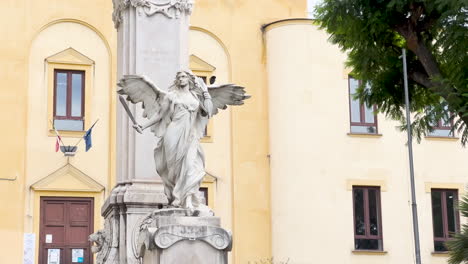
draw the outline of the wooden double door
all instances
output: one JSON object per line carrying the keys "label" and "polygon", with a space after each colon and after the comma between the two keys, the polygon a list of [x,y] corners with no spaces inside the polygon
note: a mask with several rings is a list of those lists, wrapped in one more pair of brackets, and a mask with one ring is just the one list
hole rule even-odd
{"label": "wooden double door", "polygon": [[93,233],[94,227],[93,222],[94,202],[93,198],[48,197],[41,197],[40,204],[40,228],[39,251],[39,264],[92,264],[93,260],[90,250],[91,244],[88,240],[88,236]]}

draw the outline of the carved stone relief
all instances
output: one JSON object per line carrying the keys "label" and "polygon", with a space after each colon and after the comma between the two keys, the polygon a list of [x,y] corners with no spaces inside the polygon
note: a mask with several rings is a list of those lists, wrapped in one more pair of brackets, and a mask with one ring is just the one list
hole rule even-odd
{"label": "carved stone relief", "polygon": [[193,9],[194,1],[192,0],[130,0],[113,0],[114,9],[113,14],[113,19],[115,27],[117,29],[122,21],[122,12],[131,6],[135,8],[140,16],[143,12],[148,16],[150,16],[159,13],[171,19],[178,19],[184,13],[190,15]]}
{"label": "carved stone relief", "polygon": [[171,246],[177,242],[183,240],[196,240],[203,241],[207,243],[213,247],[218,250],[223,250],[230,251],[231,247],[231,234],[225,230],[219,227],[205,226],[192,226],[172,225],[170,226],[165,226],[161,227],[155,232],[154,239],[155,243],[157,247],[163,249],[167,248]]}
{"label": "carved stone relief", "polygon": [[92,252],[96,254],[96,264],[109,263],[118,263],[118,257],[117,253],[118,243],[118,231],[116,228],[116,224],[118,227],[118,220],[116,220],[115,216],[111,216],[106,219],[104,225],[104,229],[99,230],[89,236],[89,241],[93,242]]}

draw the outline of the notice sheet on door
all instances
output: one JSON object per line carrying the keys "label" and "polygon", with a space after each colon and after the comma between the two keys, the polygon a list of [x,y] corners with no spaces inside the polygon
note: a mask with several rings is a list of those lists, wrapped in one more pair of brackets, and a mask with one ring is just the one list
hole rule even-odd
{"label": "notice sheet on door", "polygon": [[83,263],[84,261],[84,249],[72,249],[72,262],[75,263]]}
{"label": "notice sheet on door", "polygon": [[48,249],[48,259],[47,264],[60,264],[60,249]]}

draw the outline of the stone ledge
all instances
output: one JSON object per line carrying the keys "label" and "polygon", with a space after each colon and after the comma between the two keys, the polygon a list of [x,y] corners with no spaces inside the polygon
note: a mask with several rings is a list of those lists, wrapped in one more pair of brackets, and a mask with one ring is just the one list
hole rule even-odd
{"label": "stone ledge", "polygon": [[437,257],[449,257],[449,252],[447,251],[434,251],[430,253],[432,254],[430,255]]}
{"label": "stone ledge", "polygon": [[460,139],[457,137],[451,137],[435,136],[425,136],[426,141],[427,140],[436,141],[457,141]]}
{"label": "stone ledge", "polygon": [[382,134],[375,134],[359,133],[347,133],[348,136],[352,137],[356,137],[373,138],[379,138],[383,136]]}
{"label": "stone ledge", "polygon": [[167,198],[164,193],[162,183],[155,181],[131,181],[133,182],[120,183],[115,186],[101,208],[101,215],[105,217],[112,209],[114,207],[143,207],[156,208],[168,204]]}
{"label": "stone ledge", "polygon": [[358,255],[385,255],[389,252],[386,251],[372,250],[371,250],[352,250],[352,253]]}

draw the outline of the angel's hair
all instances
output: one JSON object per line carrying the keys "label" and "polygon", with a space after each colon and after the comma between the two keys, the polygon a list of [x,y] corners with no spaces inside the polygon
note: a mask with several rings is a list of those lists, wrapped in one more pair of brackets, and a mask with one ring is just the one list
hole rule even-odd
{"label": "angel's hair", "polygon": [[191,90],[195,89],[196,91],[197,89],[195,78],[196,78],[194,74],[188,71],[178,71],[176,75],[176,77],[172,86],[170,88],[169,86],[169,91],[175,90],[175,89],[180,87],[180,83],[179,76],[180,74],[184,73],[188,76],[189,82],[189,89]]}
{"label": "angel's hair", "polygon": [[180,86],[179,75],[183,73],[185,73],[189,78],[189,90],[193,91],[196,95],[196,96],[200,103],[200,106],[202,110],[202,114],[203,116],[207,116],[207,111],[205,110],[203,100],[204,102],[203,92],[202,88],[197,85],[196,79],[197,77],[190,71],[186,71],[182,70],[182,71],[177,72],[175,80],[173,84],[169,87],[168,91],[173,91],[179,88]]}

